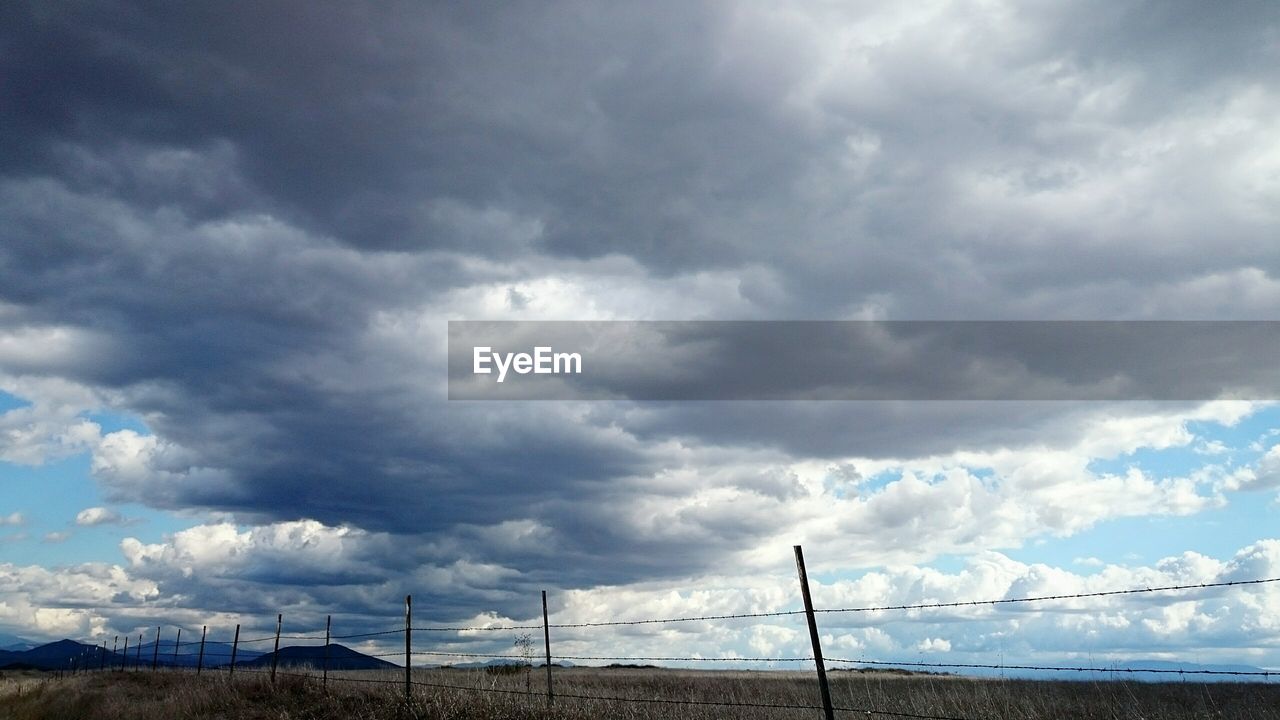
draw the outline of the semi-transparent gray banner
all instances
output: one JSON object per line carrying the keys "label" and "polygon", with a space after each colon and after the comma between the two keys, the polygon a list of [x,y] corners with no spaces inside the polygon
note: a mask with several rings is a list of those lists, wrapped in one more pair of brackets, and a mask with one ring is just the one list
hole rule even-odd
{"label": "semi-transparent gray banner", "polygon": [[448,386],[450,400],[1140,400],[1280,399],[1280,322],[1263,321],[449,321]]}

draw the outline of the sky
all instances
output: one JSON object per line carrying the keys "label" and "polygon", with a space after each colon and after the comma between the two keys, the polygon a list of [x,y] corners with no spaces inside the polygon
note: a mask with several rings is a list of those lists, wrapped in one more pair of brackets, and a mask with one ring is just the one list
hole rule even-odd
{"label": "sky", "polygon": [[[96,641],[155,627],[266,632],[279,611],[294,631],[395,628],[410,592],[421,624],[508,625],[537,619],[544,588],[557,623],[792,610],[800,605],[791,546],[802,544],[819,608],[960,601],[1280,577],[1280,406],[1265,399],[761,401],[448,401],[448,320],[1276,320],[1280,300],[1280,7],[1271,2],[971,2],[908,3],[340,3],[4,3],[0,10],[0,518],[0,634]],[[823,648],[830,657],[951,662],[1165,659],[1280,667],[1280,583],[1174,595],[1117,597],[1033,607],[822,615]],[[805,626],[790,617],[561,632],[557,653],[719,657],[808,655]],[[421,649],[509,653],[511,632],[443,635]]]}

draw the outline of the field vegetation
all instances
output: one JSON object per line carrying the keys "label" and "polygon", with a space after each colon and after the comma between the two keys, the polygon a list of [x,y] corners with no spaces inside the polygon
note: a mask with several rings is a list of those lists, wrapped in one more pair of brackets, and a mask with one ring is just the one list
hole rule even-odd
{"label": "field vegetation", "polygon": [[[331,673],[327,690],[321,684],[319,675],[292,669],[272,683],[266,674],[239,672],[231,679],[223,672],[102,672],[55,679],[48,673],[12,672],[0,677],[0,720],[155,720],[251,718],[255,719],[492,720],[618,718],[628,720],[720,719],[779,720],[822,717],[821,710],[684,704],[688,701],[810,706],[819,704],[816,683],[808,674],[788,672],[702,671],[648,668],[556,668],[555,673],[556,702],[548,709],[540,668],[532,673],[532,693],[526,693],[527,676],[519,673],[464,669],[415,670],[412,703],[404,701],[402,673],[381,671]],[[893,715],[864,712],[870,710],[947,718],[1029,720],[1144,718],[1148,720],[1227,718],[1249,720],[1280,720],[1280,685],[1234,683],[1064,682],[980,679],[878,672],[842,672],[831,675],[834,705],[859,710],[837,712],[837,717],[889,718]],[[659,703],[580,699],[573,695],[666,701]]]}

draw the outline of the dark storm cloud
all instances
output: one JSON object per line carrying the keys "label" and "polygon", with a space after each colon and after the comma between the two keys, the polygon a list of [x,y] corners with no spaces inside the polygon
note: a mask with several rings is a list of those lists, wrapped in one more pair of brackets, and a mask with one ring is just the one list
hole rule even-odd
{"label": "dark storm cloud", "polygon": [[[879,9],[772,22],[724,6],[712,11],[687,4],[608,11],[581,4],[515,4],[496,10],[415,4],[242,4],[204,8],[167,4],[10,7],[7,12],[5,105],[12,172],[59,172],[98,191],[113,187],[137,200],[180,205],[192,213],[263,208],[346,244],[375,248],[451,247],[489,254],[522,251],[519,243],[479,242],[449,222],[449,207],[500,208],[542,220],[539,251],[585,258],[620,251],[662,272],[762,262],[777,264],[792,298],[788,306],[762,312],[819,313],[891,292],[909,313],[938,313],[940,294],[987,314],[1017,315],[994,301],[1016,301],[1019,286],[1044,285],[1046,265],[1003,254],[1010,240],[1030,235],[1057,244],[1076,228],[1029,227],[1019,218],[974,218],[968,228],[950,222],[960,187],[976,171],[1008,175],[1025,188],[1071,186],[1110,170],[1113,150],[1095,128],[1100,121],[1144,129],[1182,111],[1220,104],[1232,89],[1271,79],[1276,11],[1266,2],[1208,10],[1193,4],[1116,3],[1018,10],[999,17],[952,9],[937,21],[969,28],[975,43],[1004,37],[1004,43],[981,52],[957,52],[939,26],[867,46],[863,76],[822,52],[824,26],[876,27]],[[1257,227],[1230,227],[1216,259],[1179,250],[1153,257],[1149,247],[1078,247],[1076,267],[1051,266],[1059,281],[1189,272],[1258,262]],[[201,196],[171,188],[139,188],[154,171],[117,160],[142,148],[216,151],[218,161],[243,176],[241,187],[206,187]],[[1110,109],[1087,118],[1090,85],[1133,76]],[[856,157],[858,138],[873,140],[875,152]],[[93,172],[94,160],[116,170],[108,180]],[[1099,227],[1100,241],[1130,229]],[[962,278],[976,262],[987,278]],[[849,173],[849,161],[869,164]]]}
{"label": "dark storm cloud", "polygon": [[[648,208],[667,203],[676,191],[665,181],[685,176],[690,184],[711,168],[702,141],[740,110],[707,93],[709,17],[676,3],[664,14],[652,7],[622,19],[585,7],[508,6],[499,11],[411,3],[387,4],[175,6],[160,3],[140,6],[83,5],[8,9],[6,105],[9,170],[35,174],[56,166],[84,184],[100,180],[84,169],[82,155],[67,158],[67,145],[108,156],[128,143],[159,148],[209,147],[225,141],[251,192],[220,198],[165,197],[156,191],[139,197],[207,211],[260,208],[279,212],[306,227],[362,248],[452,247],[466,241],[439,224],[432,201],[506,205],[549,215],[549,246],[586,257],[621,248],[666,263],[685,263],[684,240],[663,230],[682,220],[654,218]],[[740,151],[767,139],[766,128],[750,127],[721,141]],[[124,177],[112,183],[126,192],[143,180]],[[666,118],[689,123],[669,135]],[[688,72],[692,79],[670,84]]]}
{"label": "dark storm cloud", "polygon": [[[499,583],[589,584],[695,572],[758,536],[764,513],[757,506],[675,511],[643,525],[627,517],[644,499],[680,494],[640,482],[674,463],[657,444],[680,441],[823,456],[989,448],[1033,439],[1032,428],[1058,428],[1080,408],[1003,406],[726,407],[721,406],[495,407],[444,403],[443,319],[473,312],[457,294],[476,286],[522,281],[529,268],[618,254],[634,259],[642,288],[704,270],[743,274],[738,290],[756,317],[1104,317],[1273,315],[1278,301],[1266,292],[1278,266],[1265,164],[1254,179],[1236,177],[1265,127],[1276,49],[1275,4],[1101,3],[980,14],[960,7],[918,23],[884,7],[782,12],[676,3],[618,8],[585,4],[249,3],[214,4],[5,3],[0,20],[0,330],[54,327],[67,333],[0,367],[6,373],[56,375],[116,394],[119,410],[140,414],[157,436],[141,471],[109,466],[99,476],[115,497],[164,507],[226,510],[247,521],[313,519],[415,537],[414,554],[369,551],[370,575],[335,573],[332,583],[378,578],[379,568],[444,567],[458,558],[527,572]],[[1239,145],[1201,147],[1188,140],[1213,135],[1222,106],[1250,86],[1261,90]],[[1178,283],[1237,270],[1255,273],[1256,293],[1200,291],[1184,303]],[[462,612],[503,592],[470,575],[438,605]],[[785,498],[785,482],[742,478],[753,497]],[[527,519],[538,542],[512,540],[493,528]],[[509,309],[538,306],[531,292],[502,288]],[[1155,146],[1146,176],[1131,178],[1143,142]],[[675,310],[694,318],[714,311],[692,296]],[[865,42],[844,48],[832,29],[866,31]],[[216,591],[251,603],[254,591],[225,583]],[[285,582],[265,564],[252,577]]]}

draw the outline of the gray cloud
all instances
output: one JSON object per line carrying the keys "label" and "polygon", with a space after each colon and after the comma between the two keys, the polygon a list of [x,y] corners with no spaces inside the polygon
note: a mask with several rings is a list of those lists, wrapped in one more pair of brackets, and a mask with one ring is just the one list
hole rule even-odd
{"label": "gray cloud", "polygon": [[[404,538],[419,548],[406,556],[377,543],[326,573],[317,590],[266,561],[245,571],[281,585],[273,596],[226,580],[198,602],[262,608],[359,584],[340,601],[357,607],[411,566],[422,589],[467,579],[467,592],[433,598],[442,614],[492,606],[536,583],[582,586],[694,574],[761,535],[794,488],[770,468],[795,459],[910,456],[1055,442],[1070,445],[1099,410],[1086,405],[882,404],[859,407],[703,404],[479,406],[444,401],[444,320],[461,317],[1033,318],[1269,318],[1280,308],[1275,175],[1277,8],[1263,2],[1207,10],[1194,3],[1096,3],[1063,8],[926,11],[896,4],[851,9],[522,4],[496,9],[417,4],[152,6],[9,4],[0,10],[0,108],[0,335],[0,375],[55,378],[92,389],[113,409],[143,417],[155,437],[115,433],[100,439],[93,470],[114,500],[221,511],[251,524],[309,519]],[[705,485],[744,493],[707,509],[676,506],[699,488],[668,479],[688,464],[713,476]],[[636,519],[649,502],[666,509]],[[747,472],[725,458],[749,457]]]}

